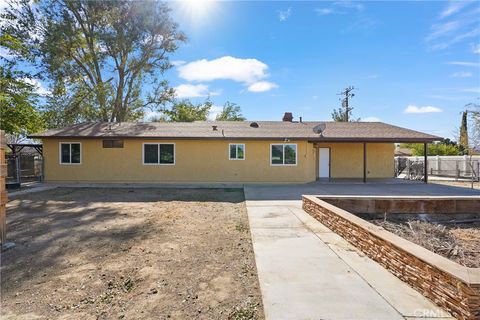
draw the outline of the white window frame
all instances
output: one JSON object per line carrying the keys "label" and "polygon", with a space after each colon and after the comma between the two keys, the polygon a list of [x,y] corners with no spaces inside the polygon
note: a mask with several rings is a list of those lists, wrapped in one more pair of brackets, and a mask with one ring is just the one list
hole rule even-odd
{"label": "white window frame", "polygon": [[[70,142],[62,141],[64,142],[59,142],[59,164],[62,165],[81,165],[82,163],[82,158],[83,152],[82,143],[80,142]],[[71,160],[72,157],[71,144],[79,144],[80,148],[80,162],[78,163],[72,163]],[[64,144],[68,144],[70,149],[70,161],[71,162],[67,163],[62,162],[62,145]]]}
{"label": "white window frame", "polygon": [[[297,166],[298,164],[298,147],[297,143],[271,143],[269,153],[270,151],[270,166]],[[274,146],[275,145],[281,145],[283,149],[283,164],[273,164],[272,161],[272,146]],[[296,149],[295,156],[295,164],[285,164],[285,146],[287,145],[295,145],[295,151]]]}
{"label": "white window frame", "polygon": [[[244,143],[230,143],[228,146],[228,159],[231,160],[237,160],[241,161],[246,159],[246,147]],[[231,158],[230,150],[232,145],[239,146],[237,145],[242,145],[243,147],[244,156],[243,159],[239,159],[238,156],[238,150],[236,146],[236,158]]]}
{"label": "white window frame", "polygon": [[[176,164],[176,147],[175,143],[169,142],[163,142],[159,143],[155,142],[144,142],[142,145],[142,164],[145,165],[151,165],[155,166],[159,165],[166,166],[172,166]],[[160,151],[161,145],[173,145],[173,155],[174,159],[173,163],[145,163],[145,145],[158,145],[158,158],[160,162]]]}

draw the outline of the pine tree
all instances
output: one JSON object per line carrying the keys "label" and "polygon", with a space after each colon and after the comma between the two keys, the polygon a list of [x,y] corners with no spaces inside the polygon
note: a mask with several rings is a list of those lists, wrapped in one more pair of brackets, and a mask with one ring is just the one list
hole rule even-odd
{"label": "pine tree", "polygon": [[462,119],[460,129],[459,144],[462,150],[466,153],[468,153],[469,147],[468,136],[467,117],[467,111],[462,112]]}

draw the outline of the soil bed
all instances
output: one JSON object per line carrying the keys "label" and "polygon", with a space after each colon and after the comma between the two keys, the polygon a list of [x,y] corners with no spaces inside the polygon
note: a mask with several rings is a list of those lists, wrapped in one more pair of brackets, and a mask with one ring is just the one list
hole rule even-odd
{"label": "soil bed", "polygon": [[81,319],[264,319],[263,311],[243,193],[240,189],[122,189],[62,188],[36,193],[26,194],[10,201],[7,206],[8,241],[16,243],[16,247],[1,254],[1,319]]}
{"label": "soil bed", "polygon": [[467,267],[480,268],[480,222],[457,224],[441,224],[419,221],[420,220],[401,221],[389,220],[385,221],[383,220],[369,220],[375,224],[381,226],[387,230],[405,239],[424,247],[429,250]]}

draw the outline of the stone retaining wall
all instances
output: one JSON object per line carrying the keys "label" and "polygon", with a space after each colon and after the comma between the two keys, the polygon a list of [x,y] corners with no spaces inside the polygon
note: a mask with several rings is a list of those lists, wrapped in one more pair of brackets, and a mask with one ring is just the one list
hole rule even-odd
{"label": "stone retaining wall", "polygon": [[458,319],[480,319],[480,268],[467,268],[434,253],[424,248],[391,233],[380,227],[372,224],[344,210],[334,206],[314,196],[303,196],[303,209],[312,216],[333,231],[340,235],[363,252],[372,259],[379,263],[400,279],[407,283],[437,304],[447,310]]}
{"label": "stone retaining wall", "polygon": [[378,196],[374,197],[370,196],[327,196],[321,196],[322,200],[351,213],[358,214],[377,214],[382,215],[385,213],[398,215],[411,214],[444,215],[463,215],[467,214],[480,216],[480,203],[479,199],[466,196],[461,197],[431,196],[412,196],[404,197]]}

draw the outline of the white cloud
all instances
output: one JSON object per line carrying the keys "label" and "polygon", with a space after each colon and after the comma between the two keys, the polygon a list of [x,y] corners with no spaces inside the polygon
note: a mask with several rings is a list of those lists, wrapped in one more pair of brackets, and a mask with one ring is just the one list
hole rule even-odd
{"label": "white cloud", "polygon": [[362,123],[363,122],[381,122],[381,119],[378,118],[373,116],[369,116],[371,117],[367,117],[361,118]]}
{"label": "white cloud", "polygon": [[203,59],[187,63],[178,67],[179,73],[179,77],[189,81],[202,81],[225,80],[231,80],[244,83],[253,83],[268,76],[267,72],[268,66],[264,63],[256,59],[244,59],[226,56],[219,58],[208,61],[210,60]]}
{"label": "white cloud", "polygon": [[247,87],[248,91],[253,92],[263,92],[268,91],[275,88],[278,88],[278,85],[274,83],[266,81],[261,81],[254,83]]}
{"label": "white cloud", "polygon": [[459,78],[465,78],[470,77],[474,74],[471,72],[457,72],[452,74],[452,77]]}
{"label": "white cloud", "polygon": [[472,45],[472,52],[476,54],[480,54],[480,44],[476,44]]}
{"label": "white cloud", "polygon": [[404,109],[404,113],[413,113],[417,114],[422,113],[435,113],[442,112],[442,109],[436,107],[430,106],[421,106],[421,107],[413,105],[409,105]]}
{"label": "white cloud", "polygon": [[42,96],[50,95],[51,93],[40,81],[36,79],[25,78],[21,79],[28,84],[29,84],[35,87],[36,88],[35,93]]}
{"label": "white cloud", "polygon": [[447,64],[454,65],[456,65],[468,67],[480,67],[480,63],[478,62],[474,62],[456,61],[449,61],[451,62],[447,62]]}
{"label": "white cloud", "polygon": [[343,1],[339,1],[332,3],[336,6],[343,7],[343,8],[352,9],[359,12],[364,10],[364,5],[358,2],[354,1],[345,0]]}
{"label": "white cloud", "polygon": [[457,21],[452,21],[445,23],[441,23],[432,25],[431,29],[431,33],[427,36],[427,41],[431,41],[441,37],[443,37],[451,33],[456,30],[460,27],[460,23]]}
{"label": "white cloud", "polygon": [[286,10],[279,10],[278,13],[278,17],[279,21],[283,21],[281,22],[288,20],[292,12],[292,11],[290,7]]}
{"label": "white cloud", "polygon": [[173,60],[175,61],[171,61],[171,65],[177,67],[185,64],[187,62],[183,60]]}
{"label": "white cloud", "polygon": [[333,14],[347,14],[352,11],[358,13],[362,12],[365,8],[363,4],[353,1],[336,1],[338,2],[333,2],[330,7],[315,8],[314,11],[320,16],[328,15]]}
{"label": "white cloud", "polygon": [[450,1],[448,5],[440,14],[440,19],[442,19],[450,16],[458,12],[464,7],[470,3],[467,1]]}
{"label": "white cloud", "polygon": [[201,97],[214,96],[219,95],[219,92],[209,92],[208,87],[207,85],[201,84],[196,85],[188,84],[183,84],[176,87],[175,88],[175,92],[177,97],[182,98],[188,98]]}
{"label": "white cloud", "polygon": [[148,110],[144,112],[143,121],[152,121],[152,120],[160,118],[163,114],[161,112],[152,110]]}
{"label": "white cloud", "polygon": [[476,87],[478,88],[469,88],[463,89],[460,91],[464,92],[473,93],[479,93],[480,95],[480,87]]}
{"label": "white cloud", "polygon": [[223,106],[221,106],[213,105],[210,109],[208,114],[207,119],[211,121],[215,120],[218,114],[220,114],[223,110]]}
{"label": "white cloud", "polygon": [[328,15],[334,13],[334,10],[330,8],[315,8],[315,12],[317,12],[317,14],[322,16],[324,15]]}
{"label": "white cloud", "polygon": [[[440,13],[436,23],[431,26],[430,34],[426,37],[426,41],[431,49],[436,50],[440,50],[445,49],[455,44],[461,43],[468,39],[477,38],[480,34],[480,29],[478,26],[478,16],[480,13],[480,7],[474,8],[467,8],[468,4],[475,3],[472,1],[450,1],[441,13]],[[448,21],[443,20],[448,17]]]}
{"label": "white cloud", "polygon": [[264,81],[269,75],[267,72],[268,66],[264,63],[256,59],[244,59],[227,56],[211,60],[203,59],[187,63],[177,67],[179,73],[179,77],[189,81],[201,81],[230,80],[235,81],[243,84],[248,87],[247,89],[252,92],[263,92],[278,87],[275,83]]}

